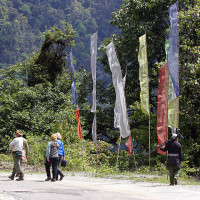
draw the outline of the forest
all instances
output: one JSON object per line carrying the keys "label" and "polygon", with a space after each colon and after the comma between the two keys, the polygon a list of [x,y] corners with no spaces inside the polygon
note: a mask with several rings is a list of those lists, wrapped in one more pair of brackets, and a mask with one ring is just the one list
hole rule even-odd
{"label": "forest", "polygon": [[[16,129],[21,129],[28,141],[31,148],[29,163],[33,165],[41,164],[45,155],[45,146],[52,132],[60,132],[63,136],[67,151],[68,170],[81,170],[83,160],[87,169],[96,166],[96,155],[98,154],[98,165],[111,169],[115,167],[117,154],[117,142],[119,135],[119,130],[114,127],[114,116],[115,92],[111,80],[111,74],[105,48],[113,39],[122,71],[122,75],[126,75],[126,81],[125,94],[130,122],[131,135],[133,139],[134,152],[129,158],[125,144],[127,138],[122,139],[118,166],[120,170],[134,170],[148,165],[148,159],[143,153],[149,149],[148,118],[141,110],[140,99],[139,66],[138,59],[139,37],[146,32],[147,38],[147,49],[149,74],[151,134],[151,149],[158,145],[156,129],[157,119],[157,102],[158,74],[166,59],[165,44],[169,34],[170,26],[168,8],[177,1],[171,0],[132,0],[116,1],[98,0],[94,1],[88,0],[70,0],[66,1],[56,0],[45,1],[37,0],[18,0],[14,2],[1,0],[0,5],[0,38],[1,42],[0,53],[0,120],[0,153],[9,154],[8,145]],[[179,127],[184,138],[180,143],[182,144],[184,161],[183,168],[189,175],[200,176],[199,166],[200,162],[200,108],[200,0],[191,1],[179,0],[178,24],[179,42],[179,86],[180,90]],[[98,146],[93,143],[91,134],[93,115],[91,111],[92,77],[90,70],[90,36],[98,30],[99,35],[98,44],[97,91],[97,132]],[[69,70],[69,64],[67,58],[70,50],[72,49],[78,100],[80,111],[82,133],[83,137],[82,142],[78,139],[76,131],[75,107],[71,100],[71,84],[73,80],[72,75]],[[166,161],[166,156],[152,153],[151,158],[151,165],[154,170],[162,169]],[[171,134],[170,127],[168,131],[169,138]]]}

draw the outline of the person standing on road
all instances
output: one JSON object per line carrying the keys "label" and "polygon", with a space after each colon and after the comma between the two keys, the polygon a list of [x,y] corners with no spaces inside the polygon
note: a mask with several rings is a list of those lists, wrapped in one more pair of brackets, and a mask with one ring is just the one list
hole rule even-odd
{"label": "person standing on road", "polygon": [[[50,181],[55,182],[56,180],[58,164],[58,154],[59,144],[57,142],[57,138],[56,134],[52,134],[51,137],[51,141],[47,144],[46,153],[46,158],[45,167],[47,175],[47,179],[44,181],[47,181],[52,180]],[[51,175],[50,170],[51,164],[52,166],[52,173],[53,177],[51,180]]]}
{"label": "person standing on road", "polygon": [[181,145],[177,140],[177,134],[173,134],[171,139],[167,142],[165,147],[163,148],[162,148],[158,146],[160,149],[160,150],[165,152],[168,151],[167,164],[166,163],[167,168],[169,171],[170,181],[170,185],[177,185],[178,173],[178,171],[180,168],[181,163],[183,158],[182,155],[182,149]]}
{"label": "person standing on road", "polygon": [[8,177],[12,180],[14,180],[14,177],[16,173],[19,174],[19,178],[15,180],[19,181],[24,180],[24,175],[22,167],[22,157],[23,145],[22,132],[21,130],[17,130],[15,134],[15,139],[13,139],[9,145],[12,150],[13,159],[14,163],[13,171],[11,175]]}
{"label": "person standing on road", "polygon": [[59,158],[58,165],[56,180],[58,180],[58,175],[60,175],[60,182],[64,177],[65,175],[63,174],[59,167],[59,163],[60,164],[62,159],[65,159],[65,152],[63,142],[61,141],[61,137],[62,138],[60,133],[58,132],[56,133],[55,133],[57,137],[57,143],[59,144],[58,157]]}

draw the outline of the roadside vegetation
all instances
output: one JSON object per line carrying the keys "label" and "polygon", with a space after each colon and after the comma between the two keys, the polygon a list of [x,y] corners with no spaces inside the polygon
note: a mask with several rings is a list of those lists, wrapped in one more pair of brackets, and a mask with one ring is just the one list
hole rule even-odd
{"label": "roadside vegetation", "polygon": [[[167,171],[165,166],[166,156],[152,152],[150,166],[148,158],[143,154],[148,151],[148,117],[143,114],[140,108],[137,52],[138,54],[138,38],[146,31],[148,40],[147,40],[150,76],[150,86],[151,96],[150,100],[151,114],[151,148],[157,146],[156,124],[157,117],[156,113],[157,103],[157,97],[156,90],[158,82],[158,72],[165,59],[164,44],[169,32],[168,14],[167,9],[175,1],[164,0],[136,1],[125,0],[121,8],[112,15],[111,24],[122,30],[119,34],[113,34],[110,38],[106,38],[99,48],[101,54],[98,59],[105,71],[105,76],[111,77],[105,51],[105,47],[113,38],[124,76],[127,67],[128,71],[126,86],[126,94],[129,111],[131,133],[133,140],[134,152],[129,158],[125,144],[127,138],[122,139],[118,158],[117,143],[119,135],[119,130],[113,128],[113,112],[115,101],[115,93],[112,84],[97,79],[97,122],[98,145],[93,144],[91,133],[93,115],[90,104],[92,88],[92,81],[91,74],[82,67],[75,71],[76,86],[80,111],[82,133],[83,139],[79,140],[77,136],[75,113],[76,106],[71,102],[71,86],[73,79],[69,69],[69,63],[67,59],[70,50],[76,46],[76,32],[70,23],[62,22],[59,27],[53,27],[45,31],[44,38],[40,51],[33,53],[24,61],[0,70],[0,162],[13,162],[10,154],[9,143],[13,138],[16,130],[21,129],[28,141],[30,152],[27,165],[33,166],[44,167],[44,163],[46,147],[52,133],[60,132],[65,145],[67,165],[65,170],[69,172],[91,172],[94,176],[122,178],[160,182],[165,182]],[[180,66],[180,117],[179,124],[184,140],[179,140],[183,148],[183,155],[184,159],[180,172],[180,179],[183,184],[199,184],[200,174],[200,107],[200,20],[200,1],[189,2],[180,0],[179,20],[180,50],[179,54]],[[77,65],[77,60],[73,56],[73,63]]]}

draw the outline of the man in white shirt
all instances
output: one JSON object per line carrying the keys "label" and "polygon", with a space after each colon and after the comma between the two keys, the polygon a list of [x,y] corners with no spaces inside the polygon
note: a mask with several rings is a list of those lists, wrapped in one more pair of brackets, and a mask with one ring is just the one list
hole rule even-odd
{"label": "man in white shirt", "polygon": [[11,175],[11,176],[8,177],[12,180],[14,180],[14,177],[16,173],[19,174],[19,178],[15,180],[18,180],[16,181],[24,180],[24,175],[22,169],[22,157],[23,145],[22,132],[19,130],[17,130],[15,134],[16,134],[16,136],[13,140],[9,145],[12,150],[13,159],[14,163],[13,171]]}

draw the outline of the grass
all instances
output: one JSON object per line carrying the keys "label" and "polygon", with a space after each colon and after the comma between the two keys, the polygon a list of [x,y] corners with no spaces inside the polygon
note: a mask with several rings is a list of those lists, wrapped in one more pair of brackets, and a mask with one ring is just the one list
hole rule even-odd
{"label": "grass", "polygon": [[[144,167],[142,167],[136,171],[132,172],[128,171],[123,171],[123,172],[118,170],[117,171],[115,167],[110,167],[106,165],[102,165],[97,168],[93,167],[86,167],[86,170],[80,172],[84,172],[85,176],[89,176],[101,178],[109,178],[123,180],[130,180],[136,182],[143,182],[158,183],[169,184],[169,177],[167,176],[168,172],[165,167],[161,167],[153,171],[149,171],[148,167],[142,166]],[[7,172],[11,170],[10,166],[12,165],[13,167],[13,160],[12,155],[8,155],[0,154],[0,163],[1,171],[3,172]],[[180,175],[178,180],[178,184],[181,185],[200,185],[200,180],[195,180],[195,178],[193,177],[188,176],[182,171],[180,171]],[[25,170],[31,170],[31,173],[38,173],[42,172],[43,173],[45,172],[44,168],[40,167],[44,170],[39,171],[35,170],[37,169],[37,165],[33,166],[29,165],[25,165]],[[67,170],[66,173],[70,171],[74,177],[76,173],[76,171],[72,170]],[[66,167],[61,169],[66,170]],[[5,168],[8,167],[9,165],[9,168]]]}

